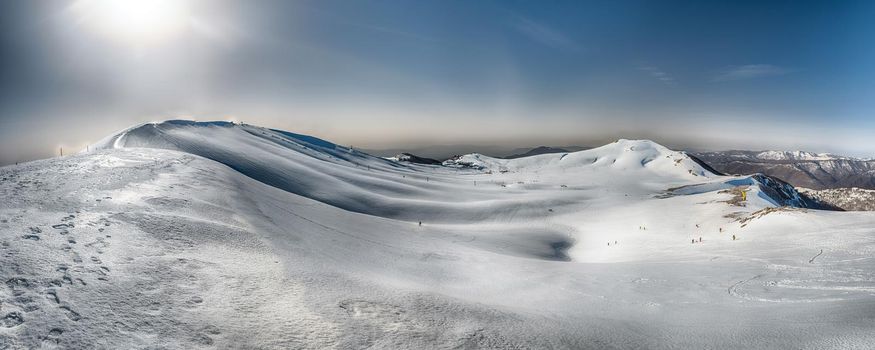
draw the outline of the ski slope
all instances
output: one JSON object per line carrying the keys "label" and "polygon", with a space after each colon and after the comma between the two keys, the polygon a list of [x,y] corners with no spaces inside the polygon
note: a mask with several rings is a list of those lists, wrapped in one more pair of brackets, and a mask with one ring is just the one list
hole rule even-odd
{"label": "ski slope", "polygon": [[86,153],[0,168],[0,278],[0,348],[387,348],[870,348],[875,346],[875,217],[872,213],[823,211],[777,206],[805,204],[791,187],[782,187],[761,176],[718,176],[683,154],[646,140],[622,140],[594,149],[505,160],[470,153],[439,166],[390,161],[312,137],[238,123],[169,121],[139,125],[112,135]]}

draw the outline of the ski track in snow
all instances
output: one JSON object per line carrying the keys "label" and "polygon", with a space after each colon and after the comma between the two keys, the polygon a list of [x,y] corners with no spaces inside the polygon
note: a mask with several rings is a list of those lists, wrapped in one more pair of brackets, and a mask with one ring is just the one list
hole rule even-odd
{"label": "ski track in snow", "polygon": [[[221,123],[166,122],[139,126],[110,137],[93,152],[0,168],[0,348],[167,348],[171,349],[246,348],[446,348],[860,348],[875,347],[875,259],[874,214],[792,210],[775,211],[741,224],[736,219],[774,205],[749,177],[714,177],[684,155],[647,141],[621,141],[594,150],[505,160],[466,154],[445,167],[392,162],[309,137],[250,126]],[[732,188],[748,190],[746,202],[733,201]],[[814,249],[831,253],[810,258]]]}
{"label": "ski track in snow", "polygon": [[810,259],[809,262],[810,263],[814,263],[815,259],[822,255],[823,253],[823,249],[821,249],[818,254],[817,254]]}

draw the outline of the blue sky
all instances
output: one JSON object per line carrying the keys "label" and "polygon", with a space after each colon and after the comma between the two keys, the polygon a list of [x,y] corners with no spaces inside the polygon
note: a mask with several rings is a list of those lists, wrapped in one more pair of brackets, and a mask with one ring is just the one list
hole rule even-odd
{"label": "blue sky", "polygon": [[240,1],[178,0],[157,10],[141,0],[107,6],[107,0],[2,1],[0,10],[0,164],[49,156],[61,145],[75,149],[137,122],[177,117],[238,120],[323,137],[339,143],[371,148],[463,143],[516,146],[553,145],[597,145],[618,138],[650,138],[675,148],[710,149],[801,149],[874,157],[875,111],[875,1],[779,1]]}

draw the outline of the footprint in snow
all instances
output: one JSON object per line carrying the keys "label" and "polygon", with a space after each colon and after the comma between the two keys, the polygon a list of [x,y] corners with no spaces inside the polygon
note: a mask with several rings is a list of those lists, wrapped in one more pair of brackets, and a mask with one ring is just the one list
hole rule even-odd
{"label": "footprint in snow", "polygon": [[10,312],[4,316],[0,322],[5,328],[10,328],[15,327],[24,323],[24,316],[19,312]]}
{"label": "footprint in snow", "polygon": [[64,332],[64,330],[59,328],[52,328],[47,335],[41,338],[43,343],[43,347],[50,347],[57,346],[61,341],[60,337]]}
{"label": "footprint in snow", "polygon": [[27,279],[19,277],[15,277],[8,279],[5,283],[9,288],[13,290],[14,295],[19,295],[22,293],[15,293],[22,289],[26,289],[30,287],[30,283]]}
{"label": "footprint in snow", "polygon": [[66,305],[63,305],[63,306],[58,307],[63,310],[68,318],[73,321],[78,321],[82,318],[80,314],[72,309],[72,308]]}
{"label": "footprint in snow", "polygon": [[57,294],[57,291],[53,289],[51,289],[46,291],[47,298],[57,304],[60,304],[60,299]]}

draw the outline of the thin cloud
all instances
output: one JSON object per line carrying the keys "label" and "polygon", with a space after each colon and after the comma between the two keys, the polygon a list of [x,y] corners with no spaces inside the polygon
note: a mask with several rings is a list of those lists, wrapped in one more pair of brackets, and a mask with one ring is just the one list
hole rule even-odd
{"label": "thin cloud", "polygon": [[517,16],[511,24],[514,29],[530,39],[543,45],[559,49],[571,51],[581,51],[580,45],[563,33],[547,26],[524,17]]}
{"label": "thin cloud", "polygon": [[733,66],[727,68],[713,78],[713,81],[719,82],[726,81],[746,80],[772,76],[777,76],[787,74],[792,72],[792,70],[785,68],[768,64],[753,64],[751,65]]}
{"label": "thin cloud", "polygon": [[652,77],[668,85],[675,85],[675,79],[669,74],[663,71],[656,67],[650,66],[643,66],[638,69],[645,72]]}

